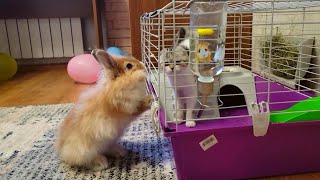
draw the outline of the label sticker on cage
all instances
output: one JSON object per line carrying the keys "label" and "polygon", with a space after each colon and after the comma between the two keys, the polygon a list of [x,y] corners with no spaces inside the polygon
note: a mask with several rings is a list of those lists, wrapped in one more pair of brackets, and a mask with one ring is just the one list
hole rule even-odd
{"label": "label sticker on cage", "polygon": [[205,151],[207,150],[217,143],[218,143],[218,141],[214,135],[212,135],[210,136],[199,143],[202,149]]}

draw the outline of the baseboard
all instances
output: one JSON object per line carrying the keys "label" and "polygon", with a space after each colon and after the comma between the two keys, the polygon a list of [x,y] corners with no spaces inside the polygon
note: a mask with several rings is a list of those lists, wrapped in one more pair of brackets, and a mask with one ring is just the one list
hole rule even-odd
{"label": "baseboard", "polygon": [[38,59],[17,59],[16,61],[18,65],[33,65],[50,64],[61,64],[68,63],[71,58],[40,58]]}

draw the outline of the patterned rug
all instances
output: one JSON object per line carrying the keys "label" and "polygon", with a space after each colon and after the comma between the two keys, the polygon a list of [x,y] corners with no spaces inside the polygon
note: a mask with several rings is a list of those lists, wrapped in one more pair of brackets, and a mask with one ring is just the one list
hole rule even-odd
{"label": "patterned rug", "polygon": [[129,127],[120,143],[129,151],[129,155],[123,159],[111,159],[111,168],[103,171],[97,172],[75,168],[69,166],[60,162],[54,150],[53,146],[57,126],[63,119],[70,109],[73,104],[59,104],[57,105],[10,107],[0,108],[0,179],[12,179],[16,180],[25,179],[103,179],[114,180],[149,179],[176,179],[175,170],[171,148],[168,139],[162,136],[157,137],[153,131],[151,122],[147,112],[143,115]]}

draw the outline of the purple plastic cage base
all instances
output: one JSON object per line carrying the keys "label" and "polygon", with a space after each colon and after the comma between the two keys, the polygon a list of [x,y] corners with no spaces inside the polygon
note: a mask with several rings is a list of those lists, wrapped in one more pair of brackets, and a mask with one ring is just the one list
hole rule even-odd
{"label": "purple plastic cage base", "polygon": [[[320,171],[320,121],[270,124],[267,134],[262,137],[255,137],[253,134],[252,121],[250,116],[239,118],[228,119],[223,117],[218,120],[197,122],[197,126],[193,128],[186,127],[184,123],[177,125],[170,122],[168,128],[164,126],[165,113],[163,109],[160,109],[159,117],[164,136],[170,137],[177,171],[178,178],[182,180],[187,179],[240,179],[281,175]],[[275,82],[271,82],[270,87],[270,102],[292,102],[305,99],[313,94],[307,93],[300,93],[293,90]],[[257,99],[258,102],[267,101],[267,94],[260,94],[260,92],[267,92],[268,82],[263,77],[255,76],[256,83]],[[199,144],[203,140],[213,134],[217,137],[218,143],[206,151],[203,151]],[[245,108],[239,108],[225,112],[221,112],[221,116],[243,115],[248,110]],[[287,109],[295,103],[270,104],[270,111]],[[154,92],[153,86],[149,83],[149,91]],[[291,92],[280,92],[285,90]]]}

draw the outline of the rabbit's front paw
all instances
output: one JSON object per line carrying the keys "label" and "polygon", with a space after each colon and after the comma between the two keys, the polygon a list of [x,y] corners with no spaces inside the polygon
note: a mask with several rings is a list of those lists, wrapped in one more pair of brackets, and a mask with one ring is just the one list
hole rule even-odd
{"label": "rabbit's front paw", "polygon": [[153,96],[152,95],[148,95],[146,96],[145,97],[143,102],[144,104],[145,110],[150,109],[153,101]]}
{"label": "rabbit's front paw", "polygon": [[150,109],[153,101],[153,99],[152,95],[146,95],[140,103],[138,107],[137,112],[136,111],[135,115],[139,115],[149,109]]}

